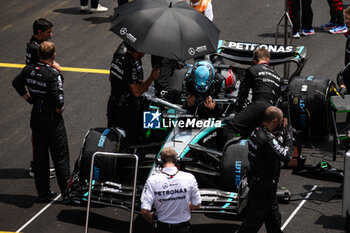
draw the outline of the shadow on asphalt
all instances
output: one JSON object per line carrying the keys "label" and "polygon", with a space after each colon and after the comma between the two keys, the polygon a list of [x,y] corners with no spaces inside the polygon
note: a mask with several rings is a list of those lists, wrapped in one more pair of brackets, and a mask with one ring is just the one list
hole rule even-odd
{"label": "shadow on asphalt", "polygon": [[[65,8],[57,9],[53,10],[53,12],[65,14],[78,15],[91,15],[91,12],[87,11],[88,12],[82,12],[79,7],[75,7],[73,8]],[[87,21],[91,23],[91,24],[95,24],[110,23],[112,19],[112,15],[108,15],[110,16],[103,16],[99,17],[97,16],[93,17],[89,17],[82,19],[85,21]]]}
{"label": "shadow on asphalt", "polygon": [[[95,229],[107,232],[116,232],[117,229],[118,231],[119,232],[128,232],[129,226],[129,222],[122,221],[112,218],[91,212],[90,211],[89,222],[89,229]],[[72,224],[76,225],[85,226],[86,211],[82,210],[62,210],[57,216],[57,220],[63,222]]]}
{"label": "shadow on asphalt", "polygon": [[[265,33],[258,35],[259,37],[264,38],[274,38],[276,37],[276,33],[275,32],[273,33]],[[319,27],[313,27],[313,29],[314,29],[316,33],[328,33],[330,32],[326,31]],[[280,33],[284,31],[284,29],[282,28],[280,28],[279,31],[277,38],[284,38],[284,34],[282,33]],[[301,37],[304,38],[305,38],[305,36]],[[290,30],[289,28],[288,30]]]}
{"label": "shadow on asphalt", "polygon": [[7,169],[0,169],[0,179],[20,179],[31,178],[28,173],[28,170],[21,168],[11,168]]}
{"label": "shadow on asphalt", "polygon": [[4,203],[8,205],[12,205],[16,206],[20,208],[25,208],[25,209],[33,207],[33,204],[36,202],[37,198],[36,196],[26,195],[14,195],[4,194],[0,194],[0,202]]}
{"label": "shadow on asphalt", "polygon": [[[119,232],[117,233],[125,232],[129,232],[129,221],[122,221],[117,219],[91,212],[90,211],[89,224],[89,229],[93,229],[101,231],[112,232]],[[224,223],[217,223],[213,224],[193,224],[191,225],[194,232],[208,233],[217,232],[232,232],[240,226],[238,224]],[[85,226],[85,220],[86,212],[83,210],[62,210],[57,216],[57,220],[59,221],[76,225]],[[152,232],[152,225],[144,220],[143,216],[138,214],[133,225],[133,233],[139,233]]]}
{"label": "shadow on asphalt", "polygon": [[[342,190],[339,185],[339,187],[317,187],[308,200],[311,201],[329,202],[329,201],[337,199],[342,199]],[[300,201],[304,200],[307,195],[313,187],[312,185],[304,185],[303,187],[306,191],[301,193],[293,194],[292,194],[290,202],[291,201]]]}
{"label": "shadow on asphalt", "polygon": [[340,215],[326,216],[322,215],[316,220],[315,224],[320,225],[322,225],[324,229],[326,229],[339,230],[343,232],[345,228],[345,218]]}
{"label": "shadow on asphalt", "polygon": [[53,10],[53,12],[66,14],[77,15],[81,15],[92,14],[88,11],[84,12],[81,12],[79,7],[75,7],[73,8],[67,8],[57,9]]}
{"label": "shadow on asphalt", "polygon": [[236,224],[221,223],[218,223],[214,224],[192,224],[191,226],[193,230],[193,232],[207,233],[220,232],[234,232],[238,229],[240,225]]}
{"label": "shadow on asphalt", "polygon": [[107,16],[109,17],[89,17],[82,19],[85,21],[87,21],[91,23],[91,24],[95,24],[110,23],[112,19],[112,16]]}

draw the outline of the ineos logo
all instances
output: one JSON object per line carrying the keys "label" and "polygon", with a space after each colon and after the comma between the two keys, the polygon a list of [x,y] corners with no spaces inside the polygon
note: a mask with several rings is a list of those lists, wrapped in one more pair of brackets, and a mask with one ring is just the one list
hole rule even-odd
{"label": "ineos logo", "polygon": [[188,49],[188,52],[192,57],[195,53],[195,49],[191,47],[191,48]]}
{"label": "ineos logo", "polygon": [[125,35],[127,32],[127,28],[124,27],[120,29],[120,33],[121,35]]}

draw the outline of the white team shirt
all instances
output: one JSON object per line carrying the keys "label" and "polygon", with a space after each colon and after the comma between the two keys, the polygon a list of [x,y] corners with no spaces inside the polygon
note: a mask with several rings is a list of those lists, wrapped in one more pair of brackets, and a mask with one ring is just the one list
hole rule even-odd
{"label": "white team shirt", "polygon": [[[141,198],[141,209],[151,210],[153,203],[156,210],[156,214],[159,221],[167,223],[174,224],[189,221],[191,217],[189,205],[190,200],[193,205],[199,205],[201,202],[197,181],[193,175],[189,173],[180,171],[175,167],[171,167],[167,168],[163,168],[162,173],[151,176],[146,181]],[[172,177],[167,175],[175,175]]]}

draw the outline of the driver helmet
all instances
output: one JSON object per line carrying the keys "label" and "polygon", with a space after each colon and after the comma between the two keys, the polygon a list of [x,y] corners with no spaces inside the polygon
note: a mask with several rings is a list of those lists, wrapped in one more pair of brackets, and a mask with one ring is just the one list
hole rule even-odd
{"label": "driver helmet", "polygon": [[191,79],[197,91],[202,93],[208,91],[208,90],[213,82],[214,82],[215,72],[213,65],[208,61],[205,60],[201,61],[196,61],[194,65],[191,72]]}

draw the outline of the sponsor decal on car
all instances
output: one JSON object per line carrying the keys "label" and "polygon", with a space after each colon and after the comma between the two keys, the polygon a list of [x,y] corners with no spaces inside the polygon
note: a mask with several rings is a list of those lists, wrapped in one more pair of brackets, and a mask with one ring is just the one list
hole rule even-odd
{"label": "sponsor decal on car", "polygon": [[228,41],[224,41],[224,42],[221,47],[225,47],[230,49],[252,51],[256,50],[258,48],[264,48],[268,50],[270,52],[277,53],[292,52],[293,50],[293,46],[276,45],[266,44],[251,43],[241,42]]}

